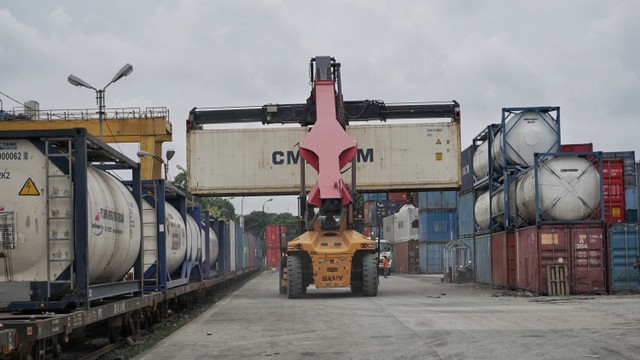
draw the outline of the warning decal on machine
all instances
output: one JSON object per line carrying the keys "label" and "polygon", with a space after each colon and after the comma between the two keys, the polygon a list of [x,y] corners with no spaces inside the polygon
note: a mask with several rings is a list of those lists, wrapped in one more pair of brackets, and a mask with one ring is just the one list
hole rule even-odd
{"label": "warning decal on machine", "polygon": [[27,180],[21,189],[19,193],[20,196],[38,196],[41,194],[40,193],[35,185],[35,184],[31,178],[28,178]]}

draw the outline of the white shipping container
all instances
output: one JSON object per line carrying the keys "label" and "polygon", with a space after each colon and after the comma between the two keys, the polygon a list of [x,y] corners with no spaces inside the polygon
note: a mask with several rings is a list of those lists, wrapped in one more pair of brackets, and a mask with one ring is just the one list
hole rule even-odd
{"label": "white shipping container", "polygon": [[384,217],[383,220],[383,235],[385,240],[393,241],[394,239],[394,215],[389,215],[391,216]]}
{"label": "white shipping container", "polygon": [[[297,144],[306,135],[308,128],[271,127],[255,129],[222,129],[190,131],[187,136],[188,142],[189,188],[192,193],[198,195],[249,194],[298,194],[300,185],[300,158]],[[460,124],[453,122],[368,125],[348,126],[347,131],[358,142],[357,187],[359,191],[383,191],[412,188],[456,188],[460,186],[461,177],[460,154]],[[309,191],[316,180],[316,171],[306,165],[306,186]],[[347,183],[351,183],[351,170],[343,172],[343,178]]]}
{"label": "white shipping container", "polygon": [[419,210],[412,205],[408,204],[407,205],[403,205],[397,213],[393,215],[394,219],[394,228],[393,232],[394,236],[393,242],[398,243],[413,240],[419,240]]}

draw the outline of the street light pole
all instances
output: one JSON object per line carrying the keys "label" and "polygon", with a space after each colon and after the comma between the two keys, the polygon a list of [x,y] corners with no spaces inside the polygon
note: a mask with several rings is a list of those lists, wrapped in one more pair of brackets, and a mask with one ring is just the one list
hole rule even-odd
{"label": "street light pole", "polygon": [[[168,161],[166,162],[159,156],[155,154],[140,150],[135,154],[140,158],[145,157],[147,156],[152,157],[158,161],[163,164],[165,171],[165,180],[166,182],[167,178]],[[169,152],[168,151],[167,156],[169,156]],[[173,156],[173,155],[174,154],[170,155]]]}
{"label": "street light pole", "polygon": [[264,230],[263,228],[264,236],[265,242],[266,240],[266,219],[265,208],[265,204],[268,202],[273,201],[273,198],[271,198],[263,202],[262,208],[263,218]]}
{"label": "street light pole", "polygon": [[70,74],[67,79],[70,84],[75,86],[88,88],[94,90],[96,93],[96,99],[98,107],[99,127],[99,132],[100,140],[103,141],[103,123],[105,112],[105,105],[104,94],[107,87],[116,82],[123,77],[128,76],[133,70],[133,66],[128,63],[120,69],[109,83],[101,89],[97,89],[85,81],[78,77]]}

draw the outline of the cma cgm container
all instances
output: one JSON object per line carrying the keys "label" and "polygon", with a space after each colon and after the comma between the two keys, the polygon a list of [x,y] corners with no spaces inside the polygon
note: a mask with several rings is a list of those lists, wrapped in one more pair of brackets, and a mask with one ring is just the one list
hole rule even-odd
{"label": "cma cgm container", "polygon": [[456,222],[456,211],[441,210],[439,211],[424,211],[420,212],[419,219],[420,241],[423,242],[448,242],[458,237]]}
{"label": "cma cgm container", "polygon": [[540,294],[549,294],[547,273],[550,266],[565,266],[564,271],[567,286],[566,290],[573,294],[600,293],[605,291],[605,283],[604,228],[599,225],[569,224],[571,225],[547,225],[533,226],[516,230],[516,247],[517,267],[516,288],[530,291]]}
{"label": "cma cgm container", "polygon": [[640,256],[640,231],[638,223],[628,224],[620,224],[610,225],[608,229],[609,277],[608,279],[610,293],[631,292],[635,292],[640,290],[639,269],[634,269],[633,265],[637,257]]}
{"label": "cma cgm container", "polygon": [[457,216],[458,230],[459,237],[472,236],[474,232],[474,192],[469,192],[464,194],[460,194],[458,198]]}
{"label": "cma cgm container", "polygon": [[393,244],[393,271],[400,273],[420,273],[419,258],[419,249],[417,240],[411,240]]}
{"label": "cma cgm container", "polygon": [[475,264],[476,282],[486,284],[491,284],[492,280],[491,261],[491,239],[490,234],[484,234],[475,236]]}
{"label": "cma cgm container", "polygon": [[491,260],[492,282],[493,285],[509,289],[515,289],[517,264],[516,259],[515,232],[509,231],[503,231],[501,232],[491,234]]}

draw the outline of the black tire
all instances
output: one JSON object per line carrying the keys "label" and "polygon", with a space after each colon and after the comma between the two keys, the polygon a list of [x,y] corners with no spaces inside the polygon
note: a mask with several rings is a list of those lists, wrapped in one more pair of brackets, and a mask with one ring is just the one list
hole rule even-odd
{"label": "black tire", "polygon": [[288,277],[287,286],[287,293],[289,299],[301,298],[303,294],[302,274],[301,261],[300,257],[296,255],[291,255],[287,257],[287,273]]}
{"label": "black tire", "polygon": [[287,294],[287,286],[282,286],[282,281],[283,277],[287,272],[287,261],[285,257],[282,257],[280,263],[280,267],[278,285],[280,294]]}
{"label": "black tire", "polygon": [[351,292],[355,294],[361,294],[363,290],[363,287],[361,283],[352,283],[351,286]]}
{"label": "black tire", "polygon": [[378,288],[379,281],[377,273],[378,267],[378,262],[375,254],[364,254],[362,262],[362,274],[363,278],[362,287],[362,292],[364,296],[377,296]]}

